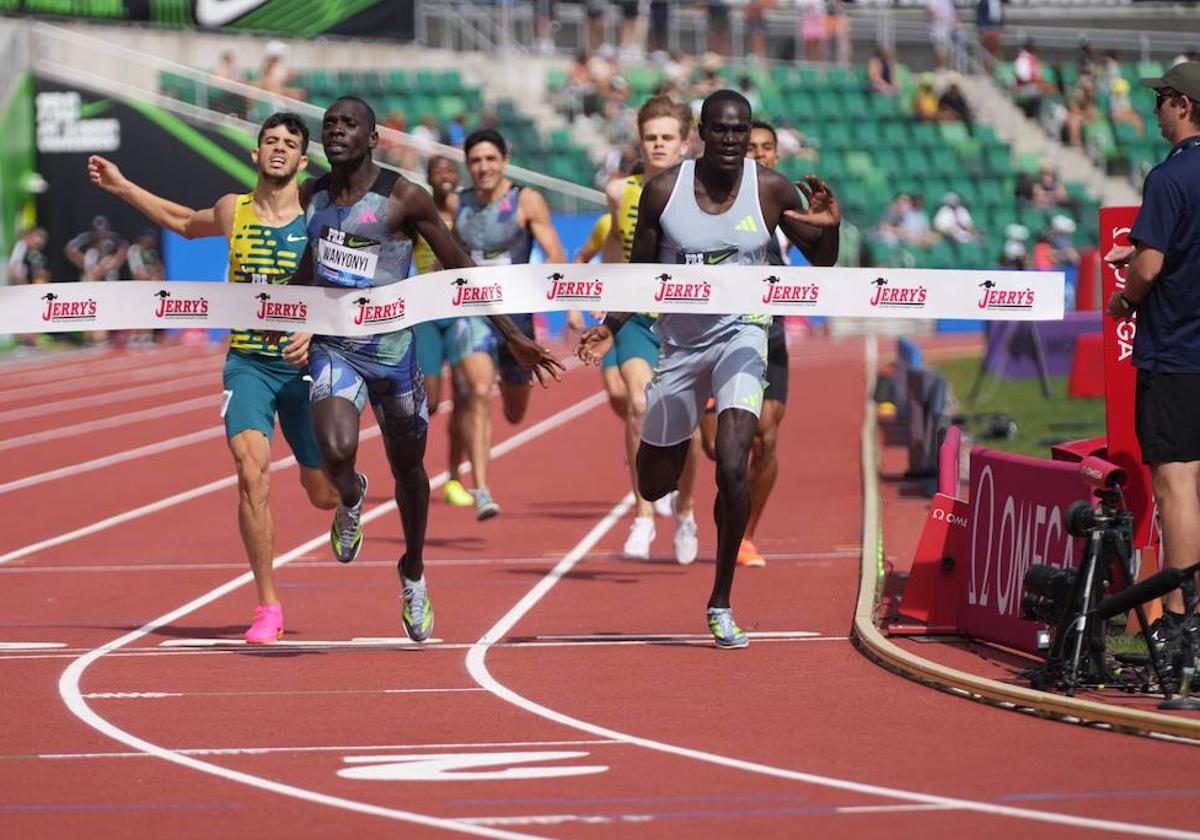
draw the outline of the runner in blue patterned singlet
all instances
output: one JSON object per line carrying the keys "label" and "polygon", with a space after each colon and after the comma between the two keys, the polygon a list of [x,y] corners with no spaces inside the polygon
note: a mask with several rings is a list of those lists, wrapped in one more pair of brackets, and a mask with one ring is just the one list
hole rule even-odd
{"label": "runner in blue patterned singlet", "polygon": [[[528,263],[535,241],[541,246],[549,263],[566,263],[566,255],[550,217],[545,198],[535,190],[515,186],[503,175],[508,159],[507,143],[499,133],[489,128],[473,132],[464,142],[464,152],[473,187],[460,191],[454,234],[476,265],[507,265]],[[490,391],[495,374],[486,371],[472,377],[472,406],[467,415],[464,430],[473,467],[477,518],[481,520],[497,515],[500,509],[490,493],[487,469],[491,435]],[[500,389],[506,418],[512,423],[520,422],[527,410],[531,380],[528,371],[514,359],[505,347],[499,347],[497,363],[500,375]],[[534,337],[533,315],[511,315],[529,339]],[[583,326],[581,313],[573,313],[579,327]]]}
{"label": "runner in blue patterned singlet", "polygon": [[[300,480],[314,506],[329,510],[337,505],[337,494],[320,469],[320,455],[313,433],[308,397],[307,371],[283,360],[291,348],[306,348],[308,334],[283,334],[274,340],[258,330],[233,330],[223,376],[225,395],[222,411],[229,446],[237,468],[239,488],[238,524],[257,588],[258,606],[245,637],[250,644],[270,644],[284,634],[283,612],[273,578],[273,524],[269,504],[271,440],[277,419],[300,466]],[[224,195],[213,207],[198,211],[165,200],[126,180],[114,164],[96,155],[88,161],[93,182],[129,202],[156,223],[188,238],[223,236],[230,242],[228,282],[286,283],[299,264],[306,237],[297,176],[307,161],[308,130],[300,116],[281,112],[264,121],[253,156],[259,180],[253,193]]]}
{"label": "runner in blue patterned singlet", "polygon": [[[407,549],[397,564],[403,590],[402,620],[409,637],[417,642],[428,640],[435,620],[423,574],[423,552],[429,500],[429,481],[423,465],[428,416],[423,381],[410,328],[361,338],[317,335],[311,344],[313,422],[324,470],[342,498],[330,530],[334,553],[340,562],[352,562],[362,547],[361,515],[366,493],[366,477],[355,471],[361,411],[369,401],[381,430],[391,471]],[[367,288],[399,282],[408,277],[414,238],[422,236],[446,269],[471,265],[446,228],[429,194],[421,187],[373,163],[372,152],[378,142],[373,109],[356,96],[338,98],[322,117],[322,142],[331,167],[330,175],[304,185],[300,197],[307,210],[308,250],[294,282],[349,288]],[[510,319],[503,315],[490,317],[519,360],[542,379],[544,372],[556,377],[561,365],[550,353],[522,335]]]}
{"label": "runner in blue patterned singlet", "polygon": [[[714,511],[717,531],[716,574],[707,612],[707,623],[719,648],[745,647],[749,639],[734,621],[729,601],[738,550],[751,509],[746,465],[758,423],[766,361],[768,318],[734,314],[662,313],[657,322],[662,349],[651,388],[637,463],[639,490],[650,501],[664,496],[677,485],[694,431],[710,393],[717,398],[716,473],[718,493]],[[733,90],[721,90],[706,98],[699,118],[704,155],[657,176],[644,187],[631,262],[676,264],[678,270],[655,272],[657,282],[687,282],[689,263],[767,265],[767,247],[777,227],[805,249],[814,265],[832,265],[838,253],[840,209],[832,191],[815,176],[808,176],[798,189],[782,175],[745,158],[752,124],[749,101]],[[613,335],[631,317],[626,313],[610,313],[604,323],[585,332],[576,351],[585,361],[597,364],[612,345]]]}

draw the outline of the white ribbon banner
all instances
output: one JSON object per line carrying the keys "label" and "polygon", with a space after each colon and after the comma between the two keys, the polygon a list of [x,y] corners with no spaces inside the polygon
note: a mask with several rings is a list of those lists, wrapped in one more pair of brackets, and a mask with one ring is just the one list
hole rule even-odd
{"label": "white ribbon banner", "polygon": [[360,336],[392,331],[439,318],[576,309],[627,312],[802,315],[1003,320],[1058,320],[1064,315],[1064,273],[873,268],[842,268],[636,264],[524,264],[439,271],[387,286],[359,289],[211,282],[79,282],[0,287],[0,333],[159,328],[240,328]]}

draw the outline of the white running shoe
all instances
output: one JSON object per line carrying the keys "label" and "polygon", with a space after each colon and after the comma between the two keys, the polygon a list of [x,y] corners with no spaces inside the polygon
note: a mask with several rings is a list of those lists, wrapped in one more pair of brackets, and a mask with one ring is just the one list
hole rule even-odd
{"label": "white running shoe", "polygon": [[640,517],[635,517],[623,549],[624,557],[628,559],[648,560],[650,555],[650,547],[656,535],[656,530],[653,517]]}
{"label": "white running shoe", "polygon": [[698,528],[693,513],[686,516],[676,516],[676,526],[673,543],[676,562],[682,565],[689,565],[696,559],[698,552]]}
{"label": "white running shoe", "polygon": [[654,511],[657,516],[664,517],[668,517],[674,514],[677,501],[678,491],[674,491],[653,502]]}

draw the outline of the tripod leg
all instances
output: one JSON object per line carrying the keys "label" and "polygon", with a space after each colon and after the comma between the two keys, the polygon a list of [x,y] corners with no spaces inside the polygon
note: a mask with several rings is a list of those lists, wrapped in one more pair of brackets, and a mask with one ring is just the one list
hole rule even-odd
{"label": "tripod leg", "polygon": [[[1144,604],[1138,604],[1135,609],[1140,628],[1140,634],[1147,646],[1148,656],[1154,675],[1163,691],[1165,699],[1169,700],[1171,696],[1169,688],[1165,683],[1160,666],[1159,660],[1149,635],[1149,624]],[[1124,587],[1133,586],[1135,582],[1131,564],[1131,556],[1123,552],[1119,556],[1120,562],[1115,565],[1122,576]]]}

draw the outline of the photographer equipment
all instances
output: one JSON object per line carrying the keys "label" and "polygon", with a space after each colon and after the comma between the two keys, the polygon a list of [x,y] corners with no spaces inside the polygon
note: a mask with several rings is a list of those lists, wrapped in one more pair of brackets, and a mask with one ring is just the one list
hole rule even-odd
{"label": "photographer equipment", "polygon": [[[1079,569],[1060,568],[1036,563],[1028,569],[1023,582],[1022,615],[1026,620],[1041,621],[1051,626],[1038,634],[1039,647],[1047,650],[1044,665],[1028,672],[1033,687],[1041,689],[1062,688],[1071,697],[1081,685],[1103,685],[1113,683],[1117,676],[1105,664],[1105,618],[1135,607],[1151,654],[1150,663],[1158,675],[1158,663],[1147,631],[1148,623],[1140,600],[1101,616],[1099,607],[1105,606],[1104,594],[1114,574],[1119,574],[1127,592],[1133,589],[1132,556],[1132,514],[1123,507],[1120,487],[1126,475],[1106,462],[1086,457],[1080,464],[1080,475],[1095,486],[1096,506],[1087,501],[1074,502],[1066,512],[1067,529],[1070,535],[1087,539]],[[1148,691],[1144,681],[1140,688]]]}

